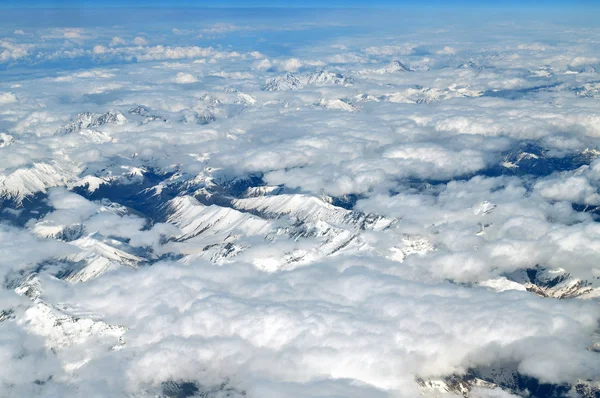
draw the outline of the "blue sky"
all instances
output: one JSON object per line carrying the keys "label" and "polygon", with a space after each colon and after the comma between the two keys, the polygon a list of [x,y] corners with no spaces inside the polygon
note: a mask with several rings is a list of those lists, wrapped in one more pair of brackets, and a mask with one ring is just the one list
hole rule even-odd
{"label": "blue sky", "polygon": [[4,0],[0,3],[0,7],[16,8],[27,7],[168,7],[292,7],[420,7],[473,7],[477,8],[484,7],[505,8],[522,7],[543,9],[548,8],[571,8],[575,6],[584,7],[596,6],[598,2],[591,0],[573,0],[569,1],[559,0],[506,0],[502,1],[494,0],[425,0],[421,1],[399,0],[271,0],[223,0],[217,1],[193,0],[52,0]]}

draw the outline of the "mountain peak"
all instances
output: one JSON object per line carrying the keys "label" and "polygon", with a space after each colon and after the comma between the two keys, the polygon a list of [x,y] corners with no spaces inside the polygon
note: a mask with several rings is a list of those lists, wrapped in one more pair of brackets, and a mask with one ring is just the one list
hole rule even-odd
{"label": "mountain peak", "polygon": [[[84,129],[94,128],[109,124],[120,125],[127,123],[127,119],[120,111],[109,111],[102,114],[87,112],[80,113],[71,121],[60,129],[58,133],[61,134],[68,134],[80,131]],[[138,111],[143,112],[143,108]]]}

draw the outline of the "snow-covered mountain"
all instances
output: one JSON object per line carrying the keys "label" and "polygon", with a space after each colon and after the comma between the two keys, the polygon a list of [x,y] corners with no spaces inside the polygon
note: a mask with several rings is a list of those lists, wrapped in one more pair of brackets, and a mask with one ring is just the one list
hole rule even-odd
{"label": "snow-covered mountain", "polygon": [[127,122],[127,118],[119,111],[109,111],[102,114],[87,112],[79,113],[77,117],[59,129],[58,134],[68,134],[80,131],[84,129],[92,129],[107,125],[121,125]]}
{"label": "snow-covered mountain", "polygon": [[155,114],[147,107],[142,105],[137,106],[132,108],[127,112],[131,115],[135,115],[142,118],[139,123],[144,124],[149,123],[155,121],[160,121],[165,122],[168,120],[161,115]]}
{"label": "snow-covered mountain", "polygon": [[146,260],[127,251],[127,245],[114,239],[109,239],[94,235],[87,236],[71,241],[70,244],[76,246],[80,251],[65,258],[66,261],[73,264],[72,268],[65,271],[61,276],[67,281],[72,283],[85,282],[98,277],[105,273],[116,269],[123,266],[128,266],[133,268],[137,268],[139,264]]}
{"label": "snow-covered mountain", "polygon": [[348,112],[357,112],[359,109],[354,105],[349,102],[349,101],[341,99],[322,99],[315,105],[328,109],[340,110]]}
{"label": "snow-covered mountain", "polygon": [[382,95],[376,96],[369,94],[360,94],[355,97],[358,101],[364,102],[371,101],[377,102],[381,101],[395,103],[402,103],[425,104],[447,100],[455,98],[470,98],[482,96],[483,92],[479,91],[473,90],[468,87],[463,87],[455,85],[449,87],[444,89],[432,88],[427,88],[420,86],[410,87],[400,91],[387,93]]}
{"label": "snow-covered mountain", "polygon": [[[54,303],[44,300],[42,283],[36,272],[44,272],[68,284],[92,283],[121,269],[139,270],[165,258],[185,264],[206,260],[222,267],[245,261],[261,272],[274,273],[289,271],[335,259],[356,256],[412,267],[416,258],[425,258],[440,249],[434,238],[407,231],[401,219],[336,206],[334,198],[306,193],[297,193],[278,185],[266,185],[261,178],[247,176],[230,179],[219,177],[216,169],[208,169],[198,174],[156,172],[144,167],[115,167],[119,172],[78,177],[75,172],[43,164],[16,170],[3,179],[6,195],[23,199],[46,193],[54,186],[65,186],[89,197],[97,210],[75,219],[52,217],[51,207],[38,214],[38,221],[28,223],[26,228],[42,239],[63,242],[73,248],[73,253],[52,258],[39,268],[33,267],[11,280],[17,292],[30,298],[33,304],[25,309],[3,308],[0,316],[4,322],[19,319],[27,330],[46,339],[49,347],[58,351],[92,341],[111,350],[126,349],[127,327],[109,324],[98,316],[74,307],[76,303]],[[507,390],[517,394],[533,385],[542,389],[550,389],[560,396],[565,391],[576,391],[579,397],[594,397],[598,390],[596,383],[583,380],[571,385],[543,385],[514,371],[510,382],[480,369],[472,369],[465,375],[443,375],[438,378],[417,378],[416,383],[424,396],[456,395],[468,397],[483,391]],[[593,300],[600,296],[600,286],[597,281],[578,278],[560,268],[522,269],[498,278],[482,281],[476,285],[496,292],[519,291],[549,299],[577,300]],[[506,171],[521,168],[536,175],[547,175],[546,170],[570,170],[579,165],[593,162],[598,153],[590,149],[582,151],[569,160],[549,158],[543,148],[530,145],[505,155],[502,166]],[[98,233],[94,217],[108,213],[120,218],[140,217],[151,224],[164,222],[175,227],[144,245],[133,242],[126,231],[117,228],[110,232]],[[485,200],[474,204],[468,211],[479,217],[493,217],[499,209],[497,205]],[[84,366],[92,357],[84,356],[66,364],[71,370]],[[131,114],[146,118],[149,110],[141,107]],[[214,108],[223,104],[220,100],[203,97]],[[111,201],[96,198],[110,191]],[[136,205],[134,210],[118,202]],[[245,103],[251,107],[254,103],[246,97]],[[153,252],[158,243],[160,253]],[[90,141],[96,137],[84,136]]]}
{"label": "snow-covered mountain", "polygon": [[7,171],[0,176],[0,198],[10,199],[19,203],[25,198],[33,195],[39,192],[44,192],[49,188],[59,186],[64,186],[70,183],[73,177],[74,171],[72,166],[68,164],[64,165],[54,161],[50,163],[42,162],[37,162],[25,167]]}
{"label": "snow-covered mountain", "polygon": [[589,164],[600,156],[600,151],[592,148],[586,148],[566,156],[554,156],[546,149],[538,145],[530,143],[527,143],[521,148],[516,149],[505,154],[499,166],[503,172],[518,174],[530,174],[540,176],[548,175],[557,172],[567,170],[574,170]]}
{"label": "snow-covered mountain", "polygon": [[600,398],[600,118],[598,114],[600,56],[591,15],[579,19],[575,5],[558,23],[542,13],[519,15],[520,24],[501,13],[481,20],[477,11],[462,19],[464,30],[442,14],[428,18],[392,10],[256,11],[136,9],[87,11],[74,25],[72,11],[5,11],[0,51],[0,390],[0,397],[146,397],[433,398]]}
{"label": "snow-covered mountain", "polygon": [[309,73],[304,76],[305,84],[310,85],[350,85],[354,83],[353,77],[346,77],[339,73],[335,73],[330,71],[320,70],[320,71]]}
{"label": "snow-covered mountain", "polygon": [[292,73],[287,73],[284,75],[275,77],[266,81],[262,89],[265,91],[292,91],[300,89],[303,85],[302,81]]}
{"label": "snow-covered mountain", "polygon": [[398,60],[394,60],[391,64],[387,70],[390,72],[412,72],[415,71],[400,61]]}
{"label": "snow-covered mountain", "polygon": [[277,76],[266,81],[262,88],[265,91],[293,91],[298,90],[306,86],[323,86],[336,85],[345,86],[352,85],[355,80],[351,77],[346,77],[339,73],[329,71],[321,70],[301,75],[296,75],[289,72],[284,75]]}
{"label": "snow-covered mountain", "polygon": [[574,93],[579,97],[586,98],[600,98],[600,82],[592,82],[584,85],[580,87],[574,89]]}

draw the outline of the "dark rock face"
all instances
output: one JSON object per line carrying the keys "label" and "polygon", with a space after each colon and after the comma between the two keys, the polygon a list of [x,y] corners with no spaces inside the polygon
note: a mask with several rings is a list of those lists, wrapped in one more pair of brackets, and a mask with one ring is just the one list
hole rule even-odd
{"label": "dark rock face", "polygon": [[215,387],[205,387],[193,382],[179,382],[169,381],[161,383],[163,398],[182,398],[193,397],[206,398],[229,397],[242,397],[246,396],[246,392],[229,386],[228,380]]}
{"label": "dark rock face", "polygon": [[400,61],[399,60],[395,60],[392,65],[395,71],[404,72],[412,72],[415,71]]}
{"label": "dark rock face", "polygon": [[199,389],[194,383],[188,382],[177,383],[172,381],[162,383],[162,391],[165,396],[169,398],[184,398],[194,396],[198,391],[199,393]]}

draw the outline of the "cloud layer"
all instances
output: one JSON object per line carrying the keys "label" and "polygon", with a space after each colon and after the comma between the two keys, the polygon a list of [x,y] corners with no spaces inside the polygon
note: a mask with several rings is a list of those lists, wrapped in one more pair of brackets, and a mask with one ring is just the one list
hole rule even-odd
{"label": "cloud layer", "polygon": [[[497,397],[581,394],[598,388],[600,369],[598,332],[600,287],[598,210],[600,205],[598,82],[600,67],[596,28],[529,15],[527,25],[507,16],[471,21],[469,33],[457,29],[453,17],[416,19],[374,13],[317,15],[283,10],[258,16],[235,14],[228,16],[168,14],[161,23],[148,23],[145,9],[126,26],[101,19],[83,26],[29,26],[26,19],[9,24],[0,31],[0,268],[3,284],[0,294],[0,389],[7,396],[110,396],[387,397],[444,396]],[[398,18],[406,22],[405,30],[398,31]]]}

